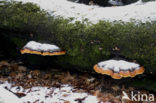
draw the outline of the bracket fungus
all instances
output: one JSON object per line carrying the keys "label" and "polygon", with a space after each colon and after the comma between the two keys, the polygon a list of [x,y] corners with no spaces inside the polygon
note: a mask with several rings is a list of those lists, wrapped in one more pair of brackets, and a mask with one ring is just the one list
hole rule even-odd
{"label": "bracket fungus", "polygon": [[100,62],[93,67],[94,70],[98,73],[105,74],[110,76],[115,79],[121,79],[123,77],[135,77],[137,75],[144,73],[144,67],[142,67],[138,64],[133,62],[130,62],[122,60],[116,60],[113,59],[109,60]]}
{"label": "bracket fungus", "polygon": [[30,41],[20,50],[21,54],[25,54],[26,53],[31,54],[35,54],[45,56],[50,56],[59,55],[63,55],[67,52],[64,51],[61,51],[61,50],[58,46],[50,44],[43,43],[43,44],[33,41]]}

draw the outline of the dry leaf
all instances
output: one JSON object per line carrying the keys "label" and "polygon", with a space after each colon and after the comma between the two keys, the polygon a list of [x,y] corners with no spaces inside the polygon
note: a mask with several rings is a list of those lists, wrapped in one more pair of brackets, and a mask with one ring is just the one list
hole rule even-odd
{"label": "dry leaf", "polygon": [[20,72],[26,72],[27,68],[23,66],[18,66],[19,73]]}
{"label": "dry leaf", "polygon": [[116,85],[115,85],[111,87],[114,91],[119,91],[120,89],[120,87]]}
{"label": "dry leaf", "polygon": [[65,101],[64,103],[71,103],[69,101]]}

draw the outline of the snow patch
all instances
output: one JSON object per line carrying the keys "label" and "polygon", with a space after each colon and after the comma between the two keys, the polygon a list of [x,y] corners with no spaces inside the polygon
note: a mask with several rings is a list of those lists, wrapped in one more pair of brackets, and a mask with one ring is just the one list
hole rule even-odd
{"label": "snow patch", "polygon": [[[19,86],[11,86],[13,85],[7,82],[1,82],[0,85],[0,100],[5,100],[7,97],[7,100],[11,100],[12,101],[1,102],[4,103],[28,103],[26,102],[35,103],[33,102],[40,103],[42,102],[47,103],[63,103],[67,101],[69,101],[71,103],[79,103],[78,99],[83,99],[83,103],[99,103],[99,100],[98,102],[97,97],[84,92],[74,92],[76,91],[72,86],[68,85],[60,85],[62,86],[57,88],[55,87],[37,87],[33,87],[29,89],[24,89],[24,88],[20,86],[20,89]],[[9,91],[4,90],[4,87],[11,91],[15,93],[22,93],[27,95],[17,99],[21,100],[19,101],[21,102],[16,101],[18,102],[14,101],[18,98],[14,95],[15,96],[11,96]]]}
{"label": "snow patch", "polygon": [[20,101],[18,97],[9,91],[4,88],[5,87],[0,86],[0,103],[20,103]]}

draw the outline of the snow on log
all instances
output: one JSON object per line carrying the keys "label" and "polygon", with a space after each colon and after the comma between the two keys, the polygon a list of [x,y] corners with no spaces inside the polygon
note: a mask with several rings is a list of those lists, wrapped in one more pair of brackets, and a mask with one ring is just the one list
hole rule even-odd
{"label": "snow on log", "polygon": [[[138,2],[123,6],[109,7],[101,7],[97,5],[87,5],[71,2],[67,0],[15,0],[15,1],[30,2],[34,3],[40,6],[41,8],[42,9],[47,10],[53,16],[60,16],[64,18],[75,18],[73,22],[78,21],[83,21],[86,17],[90,22],[95,23],[99,22],[99,20],[103,20],[112,22],[114,21],[118,21],[131,22],[132,19],[140,21],[144,23],[148,21],[150,22],[156,20],[156,1],[152,1],[145,3],[141,2],[141,0],[138,1]],[[111,2],[112,0],[108,1]]]}
{"label": "snow on log", "polygon": [[144,68],[142,67],[140,67],[140,65],[136,63],[124,61],[125,60],[114,60],[113,59],[109,60],[100,62],[94,66],[94,70],[98,73],[109,75],[113,78],[116,79],[121,79],[123,77],[135,77],[136,75],[144,73]]}
{"label": "snow on log", "polygon": [[21,54],[25,54],[26,53],[31,54],[35,54],[45,56],[49,56],[60,55],[64,55],[65,53],[65,51],[61,51],[61,50],[58,46],[50,44],[43,43],[43,44],[33,41],[28,42],[20,51],[21,51]]}

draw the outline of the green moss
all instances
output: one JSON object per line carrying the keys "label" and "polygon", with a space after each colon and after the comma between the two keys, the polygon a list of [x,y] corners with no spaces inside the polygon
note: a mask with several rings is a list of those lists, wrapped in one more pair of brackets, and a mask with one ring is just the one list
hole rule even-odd
{"label": "green moss", "polygon": [[141,1],[146,2],[154,1],[156,0],[143,0]]}
{"label": "green moss", "polygon": [[149,79],[151,78],[146,78],[142,80],[136,80],[130,83],[131,85],[141,89],[147,89],[152,91],[156,91],[156,81],[154,80]]}
{"label": "green moss", "polygon": [[10,38],[12,42],[13,40],[14,42],[17,46],[17,47],[22,48],[23,46],[24,44],[25,46],[26,41],[23,40],[23,39],[15,37],[12,37]]}

